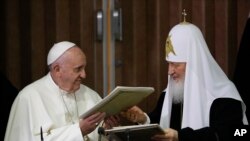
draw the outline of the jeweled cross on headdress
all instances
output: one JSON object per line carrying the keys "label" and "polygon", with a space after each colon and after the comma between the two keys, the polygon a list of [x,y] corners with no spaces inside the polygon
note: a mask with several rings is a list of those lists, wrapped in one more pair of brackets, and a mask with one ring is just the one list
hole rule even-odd
{"label": "jeweled cross on headdress", "polygon": [[185,9],[184,8],[182,13],[183,17],[183,22],[186,22],[186,18],[187,14]]}
{"label": "jeweled cross on headdress", "polygon": [[165,48],[166,53],[166,57],[168,57],[169,53],[171,53],[171,52],[175,55],[176,55],[174,50],[170,37],[171,39],[171,35],[167,37]]}
{"label": "jeweled cross on headdress", "polygon": [[182,13],[183,17],[183,22],[180,23],[183,24],[188,24],[188,21],[187,23],[186,18],[187,14],[185,9],[184,8]]}

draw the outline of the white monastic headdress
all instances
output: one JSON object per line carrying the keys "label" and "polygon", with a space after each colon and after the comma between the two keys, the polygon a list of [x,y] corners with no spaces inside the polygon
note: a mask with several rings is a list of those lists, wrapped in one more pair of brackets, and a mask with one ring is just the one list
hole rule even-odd
{"label": "white monastic headdress", "polygon": [[[238,100],[242,102],[244,119],[244,123],[247,123],[245,112],[246,108],[235,86],[228,78],[216,62],[212,56],[209,50],[201,32],[196,26],[190,23],[184,22],[186,23],[181,23],[173,27],[169,33],[166,43],[166,60],[173,62],[186,62],[185,82],[184,87],[184,95],[182,128],[186,127],[190,127],[194,129],[198,129],[209,125],[209,114],[211,105],[214,100],[221,97],[232,98]],[[165,89],[166,93],[161,118],[160,125],[165,128],[169,127],[170,118],[171,114],[172,96],[169,92],[169,82],[167,88]],[[170,81],[170,75],[168,79]]]}
{"label": "white monastic headdress", "polygon": [[63,41],[58,43],[57,43],[53,45],[53,46],[50,50],[48,54],[47,61],[47,65],[50,65],[51,64],[59,58],[64,52],[70,48],[75,46],[75,44],[71,42],[67,41]]}

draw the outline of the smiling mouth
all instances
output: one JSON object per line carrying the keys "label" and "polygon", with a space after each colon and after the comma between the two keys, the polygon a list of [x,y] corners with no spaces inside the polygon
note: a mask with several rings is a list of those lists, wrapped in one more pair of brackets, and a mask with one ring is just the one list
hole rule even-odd
{"label": "smiling mouth", "polygon": [[82,83],[82,80],[81,79],[77,79],[76,82],[77,83]]}

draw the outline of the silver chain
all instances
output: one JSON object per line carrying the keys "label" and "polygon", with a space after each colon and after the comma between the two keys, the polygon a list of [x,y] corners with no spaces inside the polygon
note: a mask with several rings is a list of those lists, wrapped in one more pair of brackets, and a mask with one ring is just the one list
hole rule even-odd
{"label": "silver chain", "polygon": [[[69,110],[67,105],[63,97],[63,93],[61,89],[60,88],[60,92],[62,99],[62,100],[66,109],[69,114],[72,124],[74,124],[73,115]],[[78,107],[75,93],[73,93],[74,95],[76,110],[77,114],[77,118],[79,116]],[[83,137],[83,140],[85,141],[89,141],[89,137],[87,135]]]}

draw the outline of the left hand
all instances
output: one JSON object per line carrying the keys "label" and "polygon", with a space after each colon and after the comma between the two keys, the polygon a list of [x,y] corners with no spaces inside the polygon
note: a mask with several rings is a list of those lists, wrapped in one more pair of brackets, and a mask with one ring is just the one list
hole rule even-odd
{"label": "left hand", "polygon": [[95,130],[99,123],[105,118],[106,114],[107,113],[100,112],[96,112],[98,113],[95,113],[85,118],[81,118],[79,122],[79,126],[81,130],[83,136],[84,136],[90,133],[94,130]]}
{"label": "left hand", "polygon": [[178,141],[179,140],[178,137],[178,131],[177,131],[173,129],[169,128],[164,130],[165,132],[165,134],[158,134],[152,137],[151,139],[154,141]]}

